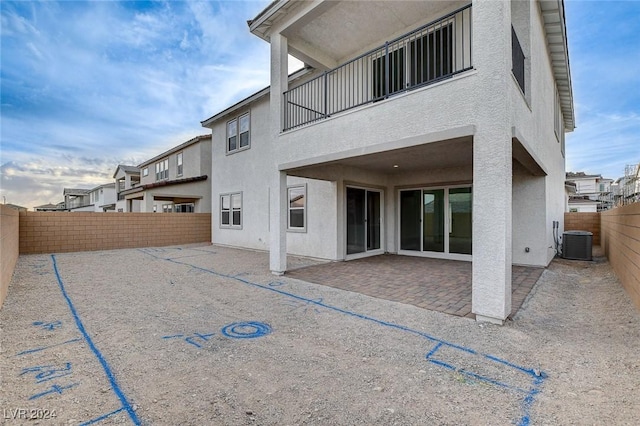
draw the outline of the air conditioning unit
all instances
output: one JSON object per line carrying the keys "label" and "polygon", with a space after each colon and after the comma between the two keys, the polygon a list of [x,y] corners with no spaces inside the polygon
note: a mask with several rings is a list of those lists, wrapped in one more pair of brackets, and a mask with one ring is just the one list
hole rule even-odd
{"label": "air conditioning unit", "polygon": [[588,261],[592,260],[592,251],[593,235],[591,232],[583,231],[567,231],[563,233],[562,246],[562,257],[566,259],[577,260],[583,260]]}

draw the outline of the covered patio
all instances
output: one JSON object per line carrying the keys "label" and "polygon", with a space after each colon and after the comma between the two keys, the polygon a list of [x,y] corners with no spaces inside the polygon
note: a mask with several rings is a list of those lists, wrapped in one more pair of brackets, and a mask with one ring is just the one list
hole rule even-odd
{"label": "covered patio", "polygon": [[[382,299],[413,305],[421,308],[469,318],[476,318],[472,311],[472,262],[385,254],[346,262],[333,262],[310,266],[288,271],[285,276],[354,292]],[[509,318],[514,316],[545,269],[533,267],[512,266],[512,309]]]}

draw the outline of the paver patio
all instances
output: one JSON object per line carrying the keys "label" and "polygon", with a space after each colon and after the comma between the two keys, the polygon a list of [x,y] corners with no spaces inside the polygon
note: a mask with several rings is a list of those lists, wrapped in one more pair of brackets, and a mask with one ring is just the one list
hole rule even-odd
{"label": "paver patio", "polygon": [[[333,262],[305,267],[287,272],[286,276],[327,286],[360,293],[379,298],[417,306],[426,309],[475,319],[475,315],[471,311],[472,291],[471,278],[473,265],[469,262],[386,254],[344,262]],[[511,317],[516,313],[544,270],[543,268],[512,266],[512,306]]]}

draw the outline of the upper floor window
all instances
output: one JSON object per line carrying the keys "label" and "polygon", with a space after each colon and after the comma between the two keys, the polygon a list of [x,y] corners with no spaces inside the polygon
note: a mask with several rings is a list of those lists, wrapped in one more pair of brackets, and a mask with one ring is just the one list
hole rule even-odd
{"label": "upper floor window", "polygon": [[300,185],[298,186],[292,186],[288,188],[288,229],[294,231],[306,231],[306,185]]}
{"label": "upper floor window", "polygon": [[169,175],[169,161],[167,158],[156,163],[155,166],[156,180],[161,180],[168,179]]}
{"label": "upper floor window", "polygon": [[181,152],[177,154],[177,176],[182,176],[183,174],[183,152]]}
{"label": "upper floor window", "polygon": [[143,177],[144,177],[148,176],[149,172],[148,167],[144,167],[142,173]]}
{"label": "upper floor window", "polygon": [[556,89],[555,93],[554,112],[554,129],[556,137],[558,141],[561,145],[561,152],[564,158],[565,152],[565,145],[564,124],[564,120],[560,102],[560,98],[558,93]]}
{"label": "upper floor window", "polygon": [[525,56],[519,40],[516,33],[512,25],[511,29],[512,49],[512,72],[517,82],[523,93],[526,93],[525,86]]}
{"label": "upper floor window", "polygon": [[230,153],[249,148],[250,146],[250,116],[248,112],[228,122],[227,123],[227,152]]}

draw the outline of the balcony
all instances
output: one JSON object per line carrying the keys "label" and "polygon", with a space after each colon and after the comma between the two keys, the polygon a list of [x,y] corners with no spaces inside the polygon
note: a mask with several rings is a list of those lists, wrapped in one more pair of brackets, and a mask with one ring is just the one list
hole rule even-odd
{"label": "balcony", "polygon": [[472,32],[471,5],[468,5],[390,41],[314,78],[284,93],[284,131],[294,129],[360,106],[383,100],[395,95],[441,81],[473,68],[471,50]]}

